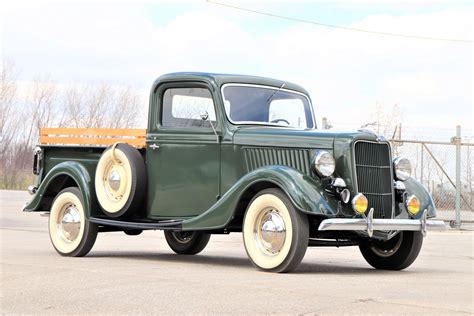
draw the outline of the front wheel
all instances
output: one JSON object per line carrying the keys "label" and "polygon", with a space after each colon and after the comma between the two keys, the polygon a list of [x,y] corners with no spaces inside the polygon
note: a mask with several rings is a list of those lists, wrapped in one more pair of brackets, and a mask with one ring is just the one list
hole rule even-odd
{"label": "front wheel", "polygon": [[367,240],[361,243],[359,246],[361,252],[366,261],[373,267],[377,269],[392,270],[401,270],[406,268],[414,262],[418,255],[421,249],[423,241],[423,237],[421,232],[406,231],[402,231],[397,235],[388,241],[372,240]]}
{"label": "front wheel", "polygon": [[97,225],[90,223],[86,218],[84,210],[84,205],[81,192],[77,187],[71,187],[65,189],[58,193],[52,205],[49,218],[49,234],[53,246],[60,255],[65,256],[78,257],[86,255],[90,251],[94,244],[97,236],[98,230]]}
{"label": "front wheel", "polygon": [[202,232],[196,231],[165,231],[164,233],[166,241],[172,250],[177,254],[192,255],[196,254],[202,251],[207,245],[210,239],[210,234]]}
{"label": "front wheel", "polygon": [[245,213],[243,229],[243,238],[246,251],[253,264],[261,270],[271,272],[289,272],[296,268],[304,257],[308,245],[309,235],[309,228],[307,216],[299,211],[297,211],[285,193],[278,189],[265,189],[257,194],[250,203]]}

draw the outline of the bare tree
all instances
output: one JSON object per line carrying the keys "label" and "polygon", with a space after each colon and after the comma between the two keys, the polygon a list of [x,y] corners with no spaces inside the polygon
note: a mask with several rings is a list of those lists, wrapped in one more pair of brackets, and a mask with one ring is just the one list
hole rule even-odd
{"label": "bare tree", "polygon": [[113,108],[110,112],[109,121],[108,125],[112,128],[125,128],[134,127],[137,125],[140,115],[140,98],[131,88],[127,87],[128,88],[123,88],[116,91],[114,100],[113,104]]}
{"label": "bare tree", "polygon": [[104,126],[105,118],[106,120],[107,111],[110,107],[110,98],[112,94],[111,87],[105,84],[103,84],[98,87],[88,87],[86,93],[85,101],[84,104],[86,113],[85,122],[85,127],[94,128],[99,128]]}
{"label": "bare tree", "polygon": [[374,111],[371,116],[374,121],[374,127],[375,131],[378,135],[382,135],[388,138],[392,138],[394,134],[401,136],[400,130],[396,129],[401,125],[402,119],[402,115],[399,104],[392,105],[389,109],[385,106],[377,102]]}
{"label": "bare tree", "polygon": [[65,91],[63,95],[64,105],[66,117],[58,127],[69,127],[78,128],[83,126],[82,122],[84,119],[83,96],[83,89],[79,88],[76,86],[71,86]]}
{"label": "bare tree", "polygon": [[31,84],[20,90],[17,83],[18,73],[14,65],[11,61],[2,60],[2,67],[0,73],[0,145],[2,149],[0,153],[0,189],[4,188],[13,189],[23,188],[32,183],[31,163],[32,149],[38,143],[39,130],[44,127],[125,128],[137,127],[143,123],[142,119],[145,108],[142,104],[139,94],[133,88],[113,88],[106,84],[85,86],[71,85],[65,89],[47,78],[36,78]]}
{"label": "bare tree", "polygon": [[139,95],[131,88],[113,88],[105,84],[98,86],[79,87],[75,86],[68,87],[62,96],[63,102],[62,107],[66,109],[63,113],[65,113],[65,117],[61,120],[62,126],[70,127],[97,128],[128,128],[135,127],[139,124],[142,113],[141,101]]}
{"label": "bare tree", "polygon": [[11,150],[15,143],[16,134],[19,125],[13,121],[15,100],[17,92],[17,73],[14,64],[8,60],[2,59],[2,67],[0,73],[0,146],[3,148],[0,152],[0,186],[3,187],[2,183],[6,183],[9,182],[9,174],[6,170],[10,170],[12,159]]}
{"label": "bare tree", "polygon": [[13,107],[15,102],[15,98],[17,93],[17,82],[18,72],[16,71],[14,63],[10,60],[6,59],[2,59],[2,66],[0,70],[0,135],[3,135],[4,130]]}
{"label": "bare tree", "polygon": [[40,79],[36,78],[33,82],[32,86],[28,89],[26,101],[26,106],[23,113],[26,125],[25,136],[23,140],[23,147],[19,158],[21,162],[20,167],[25,168],[29,158],[27,154],[38,140],[40,127],[49,127],[53,126],[56,115],[55,104],[57,97],[57,90],[55,84],[46,79]]}

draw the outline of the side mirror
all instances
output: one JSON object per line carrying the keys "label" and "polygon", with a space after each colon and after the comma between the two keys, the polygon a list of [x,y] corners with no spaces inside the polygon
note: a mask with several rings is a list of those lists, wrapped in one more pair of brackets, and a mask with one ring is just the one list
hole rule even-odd
{"label": "side mirror", "polygon": [[209,115],[207,111],[204,111],[200,113],[200,117],[202,120],[203,121],[207,121],[209,120],[209,123],[216,137],[216,142],[219,143],[219,137],[211,120],[210,121],[209,119]]}
{"label": "side mirror", "polygon": [[209,115],[207,111],[203,111],[200,115],[200,117],[203,121],[207,121],[209,119]]}

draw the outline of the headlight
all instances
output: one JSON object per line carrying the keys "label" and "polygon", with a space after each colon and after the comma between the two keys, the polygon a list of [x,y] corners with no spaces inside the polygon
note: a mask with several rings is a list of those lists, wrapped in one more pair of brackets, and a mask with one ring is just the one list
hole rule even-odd
{"label": "headlight", "polygon": [[341,201],[346,204],[349,202],[350,196],[350,191],[347,189],[343,189],[339,194]]}
{"label": "headlight", "polygon": [[420,203],[418,199],[415,195],[412,195],[408,197],[406,201],[406,205],[407,209],[410,214],[415,215],[419,212],[420,208]]}
{"label": "headlight", "polygon": [[314,155],[313,165],[315,170],[318,174],[319,175],[323,177],[327,177],[333,174],[335,170],[335,161],[333,157],[329,152],[322,150],[318,151],[317,151],[315,157]]}
{"label": "headlight", "polygon": [[406,158],[397,157],[393,162],[395,171],[395,176],[397,180],[405,181],[406,180],[411,176],[411,165],[410,161]]}

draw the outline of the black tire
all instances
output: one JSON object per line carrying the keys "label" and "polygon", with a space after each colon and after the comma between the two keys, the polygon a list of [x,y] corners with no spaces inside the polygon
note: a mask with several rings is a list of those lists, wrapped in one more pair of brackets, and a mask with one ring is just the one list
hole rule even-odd
{"label": "black tire", "polygon": [[[90,223],[86,217],[84,209],[84,202],[80,190],[75,187],[69,187],[59,192],[53,202],[50,213],[49,224],[49,234],[51,242],[56,251],[62,256],[77,257],[82,257],[89,253],[93,246],[97,238],[98,228],[96,224]],[[79,223],[79,230],[75,238],[70,237],[77,232],[77,223]],[[64,225],[73,225],[66,229]],[[70,222],[65,224],[66,220]]]}
{"label": "black tire", "polygon": [[[120,143],[115,148],[115,155],[120,164],[116,164],[111,154],[112,146],[106,149],[103,153],[98,163],[95,176],[95,189],[97,198],[102,211],[108,216],[114,218],[122,217],[123,218],[128,217],[136,213],[141,206],[146,194],[147,175],[144,160],[139,151],[130,145]],[[119,176],[118,189],[113,189],[111,184],[112,174],[115,171]],[[121,180],[124,184],[124,188],[122,191]]]}
{"label": "black tire", "polygon": [[[249,204],[244,218],[243,231],[244,243],[246,251],[253,265],[263,271],[283,273],[296,269],[302,260],[307,250],[309,237],[309,227],[307,215],[297,210],[284,192],[279,189],[272,188],[263,190],[256,195]],[[283,238],[283,243],[278,243],[275,249],[265,248],[266,245],[274,246],[271,242],[269,243],[265,240],[264,233],[256,234],[255,231],[262,231],[266,223],[273,225],[279,221],[283,221],[284,225],[284,235],[278,235],[282,232],[277,229],[272,232],[278,231],[277,238]],[[286,233],[291,226],[291,234]],[[273,218],[276,212],[278,218]]]}
{"label": "black tire", "polygon": [[410,266],[416,259],[420,252],[423,241],[423,237],[421,232],[405,231],[401,231],[398,235],[387,241],[373,240],[366,240],[359,245],[360,251],[367,262],[373,267],[377,269],[390,270],[401,270]]}
{"label": "black tire", "polygon": [[144,231],[142,230],[132,229],[130,230],[124,230],[124,233],[127,235],[131,236],[135,236],[139,235]]}
{"label": "black tire", "polygon": [[202,232],[196,231],[175,231],[164,231],[165,238],[169,246],[175,253],[185,255],[194,255],[200,253],[207,245],[210,239],[210,234]]}

